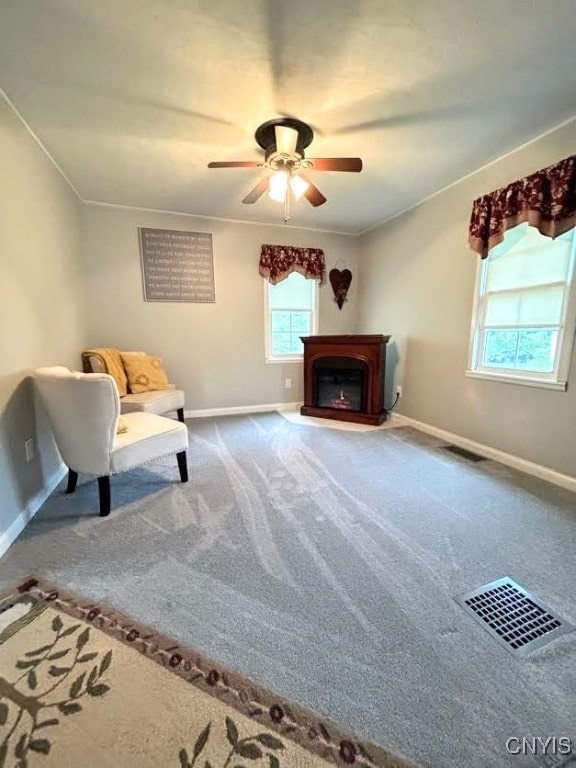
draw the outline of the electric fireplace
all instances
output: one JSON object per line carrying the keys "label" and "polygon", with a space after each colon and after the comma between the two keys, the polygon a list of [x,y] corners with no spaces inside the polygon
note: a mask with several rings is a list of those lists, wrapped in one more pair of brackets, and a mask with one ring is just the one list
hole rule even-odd
{"label": "electric fireplace", "polygon": [[318,336],[302,337],[304,348],[304,404],[301,409],[301,414],[319,417],[377,425],[386,419],[386,413],[383,406],[385,359],[385,351],[389,336],[375,335],[342,335],[338,336]]}

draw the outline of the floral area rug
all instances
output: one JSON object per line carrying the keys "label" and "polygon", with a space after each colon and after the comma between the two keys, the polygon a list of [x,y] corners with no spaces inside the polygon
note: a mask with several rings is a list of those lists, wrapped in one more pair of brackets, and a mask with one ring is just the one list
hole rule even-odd
{"label": "floral area rug", "polygon": [[362,768],[389,767],[405,768],[414,765],[382,748],[361,741],[294,704],[282,700],[234,672],[107,607],[32,577],[0,598],[0,765],[12,768],[196,768],[296,768],[354,764]]}

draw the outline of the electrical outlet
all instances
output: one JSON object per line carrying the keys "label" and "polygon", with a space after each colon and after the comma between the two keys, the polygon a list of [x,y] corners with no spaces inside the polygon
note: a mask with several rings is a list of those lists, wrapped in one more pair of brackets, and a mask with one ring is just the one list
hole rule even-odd
{"label": "electrical outlet", "polygon": [[401,399],[403,389],[401,385],[396,385],[396,393],[399,399],[400,397]]}
{"label": "electrical outlet", "polygon": [[286,378],[285,381],[285,388],[287,389],[291,389],[292,387],[292,379],[290,378]]}
{"label": "electrical outlet", "polygon": [[25,440],[24,444],[26,460],[27,462],[31,462],[34,458],[36,453],[34,437],[30,437],[29,439]]}

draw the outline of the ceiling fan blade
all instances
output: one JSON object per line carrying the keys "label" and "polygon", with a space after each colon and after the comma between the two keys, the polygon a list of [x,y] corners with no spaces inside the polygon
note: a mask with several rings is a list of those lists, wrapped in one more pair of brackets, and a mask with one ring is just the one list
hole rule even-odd
{"label": "ceiling fan blade", "polygon": [[279,154],[295,155],[298,139],[298,131],[293,128],[286,126],[276,125],[275,127],[276,149]]}
{"label": "ceiling fan blade", "polygon": [[256,202],[269,188],[269,181],[270,175],[259,182],[248,194],[242,201],[242,203],[247,204],[252,204]]}
{"label": "ceiling fan blade", "polygon": [[244,167],[261,167],[262,163],[255,161],[224,161],[222,162],[212,162],[208,163],[208,168],[221,168]]}
{"label": "ceiling fan blade", "polygon": [[309,178],[301,174],[298,174],[307,182],[308,186],[303,194],[305,198],[310,202],[312,206],[317,207],[325,203],[327,199],[320,191],[310,180]]}
{"label": "ceiling fan blade", "polygon": [[360,172],[363,166],[361,158],[307,158],[308,161],[312,163],[313,170],[320,171],[335,171],[356,172]]}

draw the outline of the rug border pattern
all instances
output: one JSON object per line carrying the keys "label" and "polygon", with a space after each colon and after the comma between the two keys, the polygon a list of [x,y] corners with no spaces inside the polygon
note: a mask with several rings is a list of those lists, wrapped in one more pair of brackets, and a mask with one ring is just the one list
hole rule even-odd
{"label": "rug border pattern", "polygon": [[282,737],[287,738],[327,761],[340,766],[353,764],[360,768],[416,768],[416,764],[381,747],[358,738],[348,731],[326,719],[320,719],[311,711],[287,699],[279,697],[245,677],[201,653],[107,605],[79,595],[42,578],[32,575],[0,595],[3,600],[13,595],[15,599],[25,593],[33,594],[47,604],[74,618],[80,619],[135,650],[207,694],[221,700],[243,715],[253,720]]}

